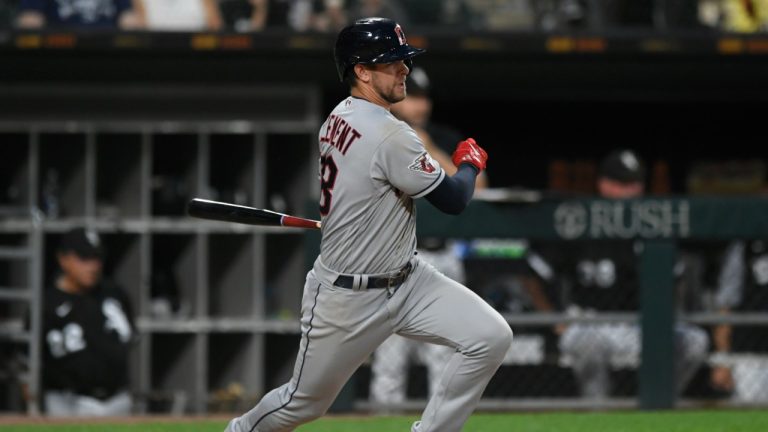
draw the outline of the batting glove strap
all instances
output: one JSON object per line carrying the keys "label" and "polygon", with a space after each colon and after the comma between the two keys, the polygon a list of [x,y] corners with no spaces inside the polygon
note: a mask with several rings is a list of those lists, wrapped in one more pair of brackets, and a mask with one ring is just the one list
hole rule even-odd
{"label": "batting glove strap", "polygon": [[467,163],[472,165],[480,171],[485,169],[488,156],[486,152],[478,145],[473,138],[468,138],[468,139],[460,142],[452,156],[452,161],[457,168],[463,163]]}

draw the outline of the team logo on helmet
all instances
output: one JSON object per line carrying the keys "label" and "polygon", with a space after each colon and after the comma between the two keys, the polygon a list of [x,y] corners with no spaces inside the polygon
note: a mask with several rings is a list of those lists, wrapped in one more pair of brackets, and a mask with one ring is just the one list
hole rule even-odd
{"label": "team logo on helmet", "polygon": [[394,30],[398,38],[400,45],[405,45],[406,43],[406,39],[403,31],[400,25],[399,24],[395,26]]}
{"label": "team logo on helmet", "polygon": [[431,158],[427,153],[424,153],[416,159],[409,167],[409,169],[420,172],[433,173],[436,169]]}

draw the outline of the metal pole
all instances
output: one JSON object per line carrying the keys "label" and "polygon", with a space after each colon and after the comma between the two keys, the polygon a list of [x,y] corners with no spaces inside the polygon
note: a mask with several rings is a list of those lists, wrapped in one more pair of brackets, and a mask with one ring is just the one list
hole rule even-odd
{"label": "metal pole", "polygon": [[645,409],[673,409],[675,402],[676,377],[674,371],[674,349],[675,289],[673,269],[676,257],[676,247],[670,240],[663,241],[646,241],[640,258],[641,308],[642,344],[642,360],[639,372],[639,384],[640,408]]}

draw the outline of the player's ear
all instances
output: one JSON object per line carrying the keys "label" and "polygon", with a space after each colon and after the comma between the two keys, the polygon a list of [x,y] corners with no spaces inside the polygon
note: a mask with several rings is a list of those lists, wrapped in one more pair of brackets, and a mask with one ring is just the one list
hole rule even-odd
{"label": "player's ear", "polygon": [[359,81],[367,83],[371,80],[371,74],[369,69],[365,65],[361,64],[355,64],[353,70],[358,80]]}

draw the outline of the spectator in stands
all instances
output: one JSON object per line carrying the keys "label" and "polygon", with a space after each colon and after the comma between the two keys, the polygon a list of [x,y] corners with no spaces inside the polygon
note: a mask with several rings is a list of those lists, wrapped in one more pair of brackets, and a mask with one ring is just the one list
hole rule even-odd
{"label": "spectator in stands", "polygon": [[291,9],[299,9],[307,2],[300,0],[219,0],[220,11],[226,26],[229,30],[240,32],[262,31],[268,28],[289,28],[289,16]]}
{"label": "spectator in stands", "polygon": [[[535,12],[543,0],[532,1],[528,0],[464,0],[458,3],[459,10],[466,10],[461,14],[466,14],[463,18],[470,27],[481,30],[504,31],[532,30],[535,26],[536,16]],[[448,10],[448,5],[444,5],[444,10]],[[421,2],[418,0],[411,0],[415,2]],[[417,12],[416,19],[419,16]]]}
{"label": "spectator in stands", "polygon": [[[560,309],[571,315],[582,316],[600,312],[632,312],[638,310],[639,286],[637,265],[640,243],[632,240],[607,239],[570,242],[566,249],[561,243],[534,242],[528,256],[528,263],[534,274],[543,285],[542,292],[559,292],[558,297],[546,299],[553,305],[540,308],[544,310]],[[558,328],[561,334],[559,344],[564,359],[572,366],[583,396],[597,400],[605,399],[611,392],[611,367],[633,367],[637,365],[641,348],[640,341],[640,329],[636,323],[609,324],[597,323],[577,323]],[[645,171],[643,163],[632,150],[619,150],[608,155],[599,166],[597,185],[600,196],[607,199],[627,199],[643,196],[645,188]],[[675,327],[677,390],[682,392],[708,354],[708,337],[703,329],[678,322]]]}
{"label": "spectator in stands", "polygon": [[579,28],[583,29],[598,30],[633,27],[664,29],[677,28],[691,28],[700,26],[698,18],[698,4],[696,0],[542,0],[533,2],[538,18],[540,28],[546,31],[561,30]]}
{"label": "spectator in stands", "polygon": [[[452,28],[470,27],[473,23],[474,17],[470,9],[465,0],[403,0],[402,4],[406,12],[412,21],[412,25],[425,26],[449,26]],[[515,0],[517,1],[528,2],[528,0]]]}
{"label": "spectator in stands", "polygon": [[[714,354],[712,359],[711,382],[715,388],[728,392],[733,392],[736,399],[749,402],[768,401],[768,325],[723,325],[714,326],[713,335]],[[715,306],[723,315],[732,312],[759,314],[768,313],[768,241],[764,239],[735,240],[727,247],[724,256],[714,299]]]}
{"label": "spectator in stands", "polygon": [[144,28],[151,31],[216,31],[222,29],[222,21],[217,0],[133,0],[136,13]]}
{"label": "spectator in stands", "polygon": [[240,32],[261,31],[267,29],[290,29],[301,32],[310,30],[319,31],[338,31],[348,23],[343,0],[220,0],[220,9],[227,28],[231,30]]}
{"label": "spectator in stands", "polygon": [[599,28],[601,27],[603,15],[598,12],[604,11],[603,6],[598,10],[589,7],[585,2],[576,0],[546,0],[542,1],[532,2],[534,8],[536,12],[539,28],[545,31],[552,31],[582,27]]}
{"label": "spectator in stands", "polygon": [[349,16],[352,21],[367,17],[383,17],[391,19],[397,22],[402,26],[406,26],[410,21],[409,17],[406,11],[397,0],[390,0],[386,1],[380,0],[355,0],[350,6]]}
{"label": "spectator in stands", "polygon": [[312,22],[312,27],[314,30],[326,32],[338,32],[349,23],[347,13],[344,7],[344,0],[323,0],[322,7],[313,15]]}
{"label": "spectator in stands", "polygon": [[748,33],[763,32],[768,31],[768,0],[701,0],[700,3],[699,15],[702,22],[710,26],[727,32]]}
{"label": "spectator in stands", "polygon": [[133,9],[131,0],[93,0],[89,1],[69,0],[21,0],[16,24],[19,28],[32,29],[45,28],[62,29],[120,29],[129,30],[141,27],[141,21]]}
{"label": "spectator in stands", "polygon": [[97,233],[75,228],[64,235],[58,247],[58,261],[61,271],[44,295],[43,330],[43,360],[42,375],[46,413],[55,416],[105,416],[126,415],[131,413],[132,399],[128,391],[128,354],[135,335],[130,304],[123,290],[101,276],[103,252]]}

